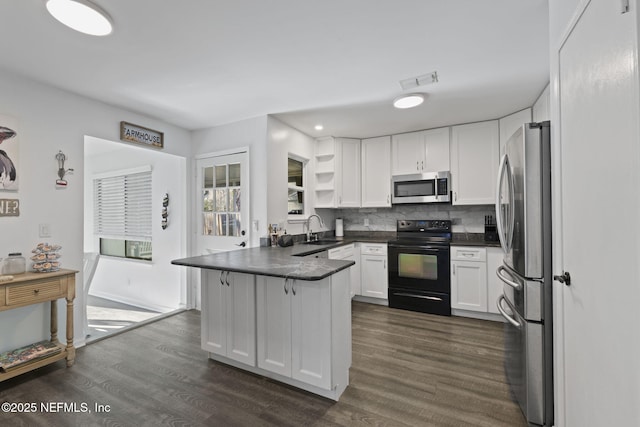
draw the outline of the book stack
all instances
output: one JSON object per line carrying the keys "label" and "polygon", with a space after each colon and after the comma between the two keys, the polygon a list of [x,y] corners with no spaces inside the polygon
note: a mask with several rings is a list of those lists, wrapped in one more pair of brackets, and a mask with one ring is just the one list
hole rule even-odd
{"label": "book stack", "polygon": [[30,362],[48,357],[61,352],[62,348],[50,341],[45,340],[13,350],[2,353],[0,353],[0,371],[4,372],[8,372]]}

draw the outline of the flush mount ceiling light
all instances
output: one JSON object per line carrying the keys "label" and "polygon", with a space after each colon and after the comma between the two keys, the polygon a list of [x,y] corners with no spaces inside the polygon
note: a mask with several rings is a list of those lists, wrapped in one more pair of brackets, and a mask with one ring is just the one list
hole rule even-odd
{"label": "flush mount ceiling light", "polygon": [[110,34],[113,30],[111,19],[107,13],[99,7],[87,0],[48,0],[46,6],[49,13],[60,22],[69,27],[85,34],[97,36],[104,36]]}
{"label": "flush mount ceiling light", "polygon": [[320,131],[324,129],[323,125],[322,124],[318,124],[314,126],[314,129],[318,131]]}
{"label": "flush mount ceiling light", "polygon": [[393,102],[393,107],[400,109],[406,109],[416,107],[424,102],[424,95],[416,93],[409,94],[403,95],[397,98]]}

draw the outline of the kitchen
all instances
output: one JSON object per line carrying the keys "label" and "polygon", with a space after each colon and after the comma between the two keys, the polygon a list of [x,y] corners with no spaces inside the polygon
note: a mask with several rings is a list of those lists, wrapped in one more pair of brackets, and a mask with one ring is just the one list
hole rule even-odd
{"label": "kitchen", "polygon": [[[590,287],[593,293],[582,295],[586,313],[598,313],[597,317],[582,316],[579,311],[568,306],[573,297],[573,293],[580,292],[579,280],[574,280],[573,287],[556,289],[558,293],[568,292],[563,304],[568,314],[575,315],[591,330],[596,332],[608,344],[594,349],[588,345],[588,337],[568,318],[565,326],[567,330],[566,337],[558,337],[559,342],[566,340],[568,362],[563,362],[566,372],[559,377],[566,383],[559,383],[559,394],[567,402],[557,405],[564,411],[559,419],[565,419],[565,425],[597,425],[605,419],[619,425],[633,423],[637,416],[629,406],[623,404],[624,399],[613,401],[613,396],[617,395],[615,384],[623,385],[624,395],[635,396],[637,392],[627,374],[629,367],[637,367],[636,345],[632,343],[625,344],[626,351],[609,352],[609,349],[618,348],[620,335],[613,329],[602,329],[611,325],[614,319],[628,325],[633,310],[619,310],[598,306],[597,310],[593,308],[594,300],[601,294],[597,287]],[[45,141],[56,142],[65,150],[70,150],[70,159],[83,157],[78,144],[63,141],[77,141],[79,136],[87,133],[117,141],[117,131],[112,130],[112,123],[106,123],[108,119],[117,124],[125,115],[121,110],[95,105],[83,98],[67,94],[43,84],[35,84],[26,78],[3,72],[3,111],[21,116],[31,145],[37,140],[46,148]],[[64,191],[53,192],[42,187],[31,186],[28,180],[24,182],[24,188],[37,195],[45,205],[56,206],[62,203],[72,208],[57,212],[51,212],[46,220],[28,206],[32,204],[26,194],[21,194],[21,209],[23,216],[18,220],[14,220],[17,226],[7,232],[10,240],[17,241],[24,235],[31,236],[28,241],[38,241],[37,230],[32,232],[32,224],[37,224],[47,220],[56,225],[56,235],[69,236],[60,238],[62,245],[66,248],[67,266],[79,269],[79,265],[73,265],[73,259],[81,259],[81,239],[74,230],[74,225],[82,222],[81,212],[74,213],[82,204],[81,197],[74,188],[70,177],[71,187]],[[191,134],[176,126],[171,126],[156,120],[150,120],[145,115],[125,114],[130,120],[165,130],[165,136],[173,141],[166,149],[188,157],[198,153],[214,152],[208,140],[215,139],[223,142],[214,148],[222,150],[238,146],[254,145],[252,141],[264,141],[268,118],[242,121],[222,128],[197,131]],[[576,2],[559,5],[552,2],[549,6],[551,19],[551,43],[550,48],[553,54],[565,53],[559,50],[560,40],[573,40],[568,29],[576,25],[579,29],[584,22],[580,20],[583,11],[589,12],[583,16],[594,20],[592,10],[601,11],[595,7],[606,9],[603,2],[592,2],[588,5]],[[262,162],[254,161],[256,172],[251,178],[255,195],[252,205],[259,213],[250,217],[259,220],[259,227],[263,227],[270,223],[271,217],[264,213],[260,213],[259,206],[265,206],[270,202],[260,183],[267,180],[266,165]],[[593,220],[614,224],[620,214],[627,220],[632,218],[635,211],[632,196],[614,198],[615,208],[611,214],[598,210],[585,210],[583,214],[600,215]],[[607,307],[627,307],[635,301],[636,294],[634,290],[627,287],[626,283],[635,283],[635,276],[624,276],[631,273],[628,268],[614,269],[616,276],[616,282],[625,287],[624,298],[615,298],[615,304],[607,304]],[[567,78],[565,69],[560,69],[559,63],[551,61],[551,123],[559,123],[559,89],[555,79]],[[627,249],[599,255],[606,257],[607,264],[618,265],[636,252],[628,247],[625,239],[619,238],[612,241],[605,240],[612,245],[607,247],[614,248],[621,244]],[[50,159],[39,159],[37,155],[23,152],[22,159],[28,169],[48,170]],[[28,322],[22,318],[3,313],[3,320],[21,325],[32,324],[42,324],[40,312],[30,312]],[[588,393],[580,393],[575,390],[588,390],[594,387],[588,380],[605,390],[604,401],[595,399]],[[617,178],[618,190],[622,192],[623,186],[631,185],[635,182],[635,175],[622,175]],[[258,159],[266,159],[269,153],[265,147],[256,145],[251,155]],[[3,330],[4,337],[30,333],[28,326],[22,326],[19,331]],[[561,153],[556,158],[562,157],[565,168],[581,156],[568,156]],[[553,133],[556,140],[569,140],[573,134],[560,134],[560,128],[556,128]],[[80,123],[81,121],[91,125],[77,125],[69,129],[62,129],[59,123]],[[597,363],[601,366],[608,366],[606,370],[590,370],[591,363]],[[622,19],[636,14],[635,2],[631,3],[632,14],[620,14]],[[630,225],[622,230],[626,234],[635,233],[635,225]],[[562,132],[568,132],[568,119],[564,114]],[[627,162],[635,161],[633,155],[624,155],[620,160]],[[97,120],[91,111],[100,111],[101,120]],[[579,137],[587,141],[594,141],[590,134]],[[563,191],[563,197],[575,197],[572,192]],[[531,105],[530,103],[513,109],[504,115]],[[621,171],[633,171],[635,168],[626,165]],[[557,274],[562,273],[562,264],[553,270]],[[620,27],[607,21],[607,29]],[[565,93],[564,99],[570,99],[569,96],[578,92]],[[429,129],[433,127],[414,127],[412,130]],[[609,138],[610,144],[618,143],[616,138]],[[574,224],[566,220],[553,223]],[[618,127],[617,133],[625,129],[631,132],[628,128]],[[634,40],[625,33],[624,40]],[[600,40],[607,40],[608,35],[601,35]],[[630,147],[620,146],[624,150],[634,150]],[[630,140],[623,136],[619,143]],[[468,121],[447,123],[447,126]],[[343,133],[334,133],[341,136],[352,137]],[[571,272],[581,269],[574,265]],[[259,241],[252,241],[252,245],[258,246]],[[635,107],[629,107],[628,111],[633,113]],[[333,223],[329,218],[325,218],[327,224]],[[595,13],[596,16],[610,16],[605,14]],[[634,123],[638,119],[629,119],[629,123]],[[580,375],[586,372],[591,372],[590,376]],[[624,194],[630,195],[635,194],[632,190]],[[624,224],[635,224],[631,219]],[[413,74],[396,77],[397,80]],[[392,131],[384,134],[395,134],[400,132]],[[496,115],[491,119],[497,119],[503,115]],[[589,351],[580,351],[581,348],[589,348]],[[591,107],[595,103],[583,103]],[[567,49],[571,44],[561,45]],[[251,239],[260,237],[252,234]],[[596,271],[593,277],[600,277]],[[566,262],[571,261],[565,254]],[[534,91],[539,92],[543,85]],[[608,152],[599,154],[609,156]],[[611,238],[619,234],[612,233]],[[622,366],[627,367],[623,373]],[[335,216],[344,215],[338,212]],[[624,95],[616,92],[616,96]],[[611,123],[619,123],[612,119]],[[76,173],[81,175],[81,169]],[[565,180],[567,184],[573,181]],[[479,232],[477,227],[473,232]],[[607,293],[607,298],[613,297]],[[618,111],[615,107],[611,111]],[[615,408],[610,410],[604,408]]]}

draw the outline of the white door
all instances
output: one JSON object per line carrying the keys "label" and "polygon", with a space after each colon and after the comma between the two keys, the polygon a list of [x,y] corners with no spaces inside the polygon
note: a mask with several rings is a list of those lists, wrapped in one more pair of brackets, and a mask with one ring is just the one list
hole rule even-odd
{"label": "white door", "polygon": [[256,362],[256,343],[255,339],[256,335],[255,316],[255,275],[237,273],[229,273],[227,280],[226,291],[227,333],[227,357],[251,366],[255,366]]}
{"label": "white door", "polygon": [[374,255],[361,255],[361,279],[362,295],[364,296],[376,298],[387,299],[388,295],[387,259],[386,257]]}
{"label": "white door", "polygon": [[249,181],[248,154],[247,152],[197,159],[197,178],[198,188],[197,201],[198,211],[197,250],[199,254],[205,254],[238,249],[249,243],[249,196],[248,185]]}
{"label": "white door", "polygon": [[340,165],[338,203],[338,207],[360,207],[361,199],[361,188],[360,184],[361,176],[360,167],[361,161],[360,144],[360,140],[340,138],[337,145],[340,149],[339,161]]}
{"label": "white door", "polygon": [[486,262],[453,261],[452,263],[451,282],[451,308],[483,312],[487,312],[487,277]]}
{"label": "white door", "polygon": [[204,310],[202,310],[201,319],[201,345],[204,350],[223,356],[227,356],[227,331],[226,298],[226,272],[215,270],[202,269],[201,273],[203,288],[203,293],[202,297]]}
{"label": "white door", "polygon": [[392,175],[407,174],[415,174],[424,172],[425,153],[424,131],[413,132],[395,135],[392,136]]}
{"label": "white door", "polygon": [[556,363],[561,365],[559,382],[564,380],[564,390],[559,398],[564,403],[555,424],[559,426],[640,426],[640,317],[637,312],[640,302],[639,240],[640,234],[640,164],[637,45],[636,2],[632,1],[630,13],[621,13],[621,2],[606,0],[591,0],[580,17],[559,51],[559,104],[560,132],[561,170],[561,194],[556,196],[554,209],[561,209],[561,224],[556,224],[556,239],[560,237],[561,260],[556,259],[555,275],[567,270],[571,275],[570,287],[554,282],[556,303],[562,305],[553,325],[564,340],[555,342]]}

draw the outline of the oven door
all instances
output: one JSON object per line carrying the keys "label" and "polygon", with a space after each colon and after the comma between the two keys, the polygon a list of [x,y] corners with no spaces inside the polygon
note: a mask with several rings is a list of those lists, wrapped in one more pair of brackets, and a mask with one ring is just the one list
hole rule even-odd
{"label": "oven door", "polygon": [[450,249],[448,245],[425,245],[397,242],[390,242],[388,246],[389,278],[389,287],[410,290],[438,292],[448,294],[450,293]]}

